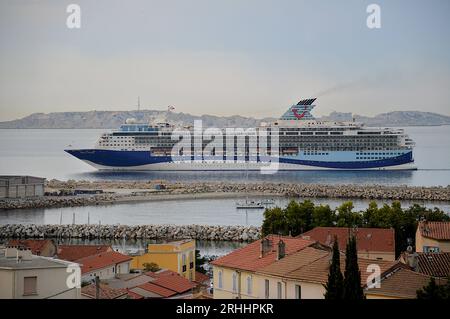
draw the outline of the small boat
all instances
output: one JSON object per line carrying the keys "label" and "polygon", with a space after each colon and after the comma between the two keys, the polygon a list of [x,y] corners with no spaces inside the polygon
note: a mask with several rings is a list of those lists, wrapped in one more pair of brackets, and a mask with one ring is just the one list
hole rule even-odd
{"label": "small boat", "polygon": [[261,204],[267,205],[271,205],[275,204],[275,200],[273,199],[263,199],[261,202]]}
{"label": "small boat", "polygon": [[236,203],[236,208],[239,209],[263,209],[265,208],[263,204],[261,202],[257,202],[251,201],[249,202],[247,201],[243,203]]}

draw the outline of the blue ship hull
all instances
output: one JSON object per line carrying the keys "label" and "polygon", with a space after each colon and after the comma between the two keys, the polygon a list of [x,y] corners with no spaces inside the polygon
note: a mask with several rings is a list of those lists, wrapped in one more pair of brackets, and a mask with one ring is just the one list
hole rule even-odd
{"label": "blue ship hull", "polygon": [[[134,170],[160,169],[175,170],[189,170],[189,162],[182,167],[172,161],[171,156],[152,156],[149,151],[127,151],[96,149],[84,149],[82,150],[66,150],[66,152],[83,161],[99,169],[121,170],[125,170],[129,169]],[[398,169],[416,169],[411,165],[414,161],[412,151],[407,151],[400,155],[387,158],[381,158],[373,160],[332,160],[332,156],[323,157],[321,160],[295,157],[279,157],[280,170],[289,169],[289,170],[322,169],[349,170]],[[192,165],[192,170],[222,170],[222,166],[214,164],[198,166]],[[241,164],[235,166],[236,170],[242,170],[246,168]]]}

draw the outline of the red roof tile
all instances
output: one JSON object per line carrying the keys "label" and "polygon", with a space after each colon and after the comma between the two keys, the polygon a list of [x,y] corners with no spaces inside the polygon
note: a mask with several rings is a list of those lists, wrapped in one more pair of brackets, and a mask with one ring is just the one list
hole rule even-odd
{"label": "red roof tile", "polygon": [[104,268],[108,266],[114,265],[131,260],[133,259],[130,257],[114,251],[109,251],[111,252],[107,252],[87,257],[74,261],[80,264],[82,274],[90,272],[95,270]]}
{"label": "red roof tile", "polygon": [[7,244],[7,246],[22,246],[27,248],[31,250],[32,254],[36,255],[40,255],[47,245],[54,245],[53,241],[49,239],[41,240],[25,239],[27,240],[10,240]]}
{"label": "red roof tile", "polygon": [[144,299],[144,296],[140,295],[139,294],[129,290],[127,290],[128,298],[129,299],[133,299],[137,300],[140,299]]}
{"label": "red roof tile", "polygon": [[[259,270],[257,273],[293,279],[303,281],[324,284],[327,282],[331,257],[332,259],[332,251],[310,247],[305,248],[270,265]],[[367,271],[369,265],[375,264],[379,266],[382,274],[400,263],[392,261],[376,260],[358,258],[358,263],[361,274],[361,282],[363,286],[366,284],[366,279],[372,273]],[[343,274],[345,270],[345,254],[341,253],[340,258],[341,270]]]}
{"label": "red roof tile", "polygon": [[57,254],[58,258],[69,261],[74,261],[86,257],[114,250],[108,245],[58,245]]}
{"label": "red roof tile", "polygon": [[421,221],[418,226],[422,236],[438,240],[450,240],[450,222],[439,222]]}
{"label": "red roof tile", "polygon": [[[388,252],[395,254],[395,234],[394,229],[370,228],[357,228],[356,233],[357,245],[358,251],[365,251]],[[332,246],[335,235],[337,237],[340,250],[344,250],[348,241],[349,235],[351,233],[352,229],[345,227],[317,227],[313,229],[298,236],[298,237],[308,239],[319,241],[322,245]]]}
{"label": "red roof tile", "polygon": [[210,277],[207,275],[197,271],[195,273],[195,282],[199,283],[200,284],[206,284],[210,282]]}
{"label": "red roof tile", "polygon": [[446,277],[450,276],[450,252],[443,252],[441,253],[418,253],[418,264],[417,271],[422,273],[428,275],[436,277]]}
{"label": "red roof tile", "polygon": [[137,287],[151,292],[159,295],[162,297],[167,298],[177,294],[177,292],[155,284],[153,282],[149,282],[138,286]]}
{"label": "red roof tile", "polygon": [[[99,299],[115,299],[121,297],[122,297],[128,293],[125,289],[120,289],[112,288],[107,285],[103,284],[100,284],[99,295]],[[81,294],[82,294],[91,298],[95,298],[96,296],[96,288],[95,284],[90,284],[90,285],[82,287],[81,290]]]}
{"label": "red roof tile", "polygon": [[[407,299],[415,299],[417,296],[417,290],[421,289],[428,284],[431,278],[430,276],[416,272],[401,267],[394,270],[388,274],[382,277],[379,288],[366,289],[366,294],[377,295]],[[435,282],[439,285],[446,284],[446,280],[438,277]]]}
{"label": "red roof tile", "polygon": [[255,271],[276,262],[276,249],[279,239],[283,240],[285,244],[285,252],[287,256],[298,251],[306,247],[311,246],[315,242],[300,238],[286,237],[282,237],[275,235],[266,236],[270,241],[272,245],[272,249],[261,258],[261,240],[256,241],[234,251],[229,254],[219,258],[210,263],[213,265],[250,271]]}
{"label": "red roof tile", "polygon": [[158,277],[153,281],[150,282],[157,285],[158,285],[163,287],[177,292],[178,293],[184,293],[194,288],[196,285],[180,275],[176,273],[171,273],[173,274],[168,274],[162,275]]}

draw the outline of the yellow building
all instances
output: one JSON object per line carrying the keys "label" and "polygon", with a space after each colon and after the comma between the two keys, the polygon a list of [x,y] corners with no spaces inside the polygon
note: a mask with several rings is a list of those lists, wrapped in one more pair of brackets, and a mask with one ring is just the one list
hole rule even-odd
{"label": "yellow building", "polygon": [[423,221],[418,224],[416,235],[416,252],[430,253],[443,252],[450,252],[450,222],[431,222]]}
{"label": "yellow building", "polygon": [[149,263],[155,263],[161,268],[171,270],[178,273],[187,279],[194,281],[195,279],[195,251],[196,247],[195,240],[181,240],[160,244],[149,244],[146,253],[133,257],[131,264],[131,269],[144,269],[144,264]]}

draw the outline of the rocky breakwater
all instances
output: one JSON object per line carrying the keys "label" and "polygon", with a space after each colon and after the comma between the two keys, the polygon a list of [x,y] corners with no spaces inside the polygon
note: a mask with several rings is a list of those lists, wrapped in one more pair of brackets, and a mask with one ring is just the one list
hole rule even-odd
{"label": "rocky breakwater", "polygon": [[32,198],[18,199],[14,199],[0,200],[0,210],[27,209],[49,208],[66,207],[89,206],[93,205],[106,204],[111,203],[117,199],[117,196],[108,194],[109,195],[83,196],[70,196],[58,197],[48,196]]}
{"label": "rocky breakwater", "polygon": [[207,240],[230,241],[253,241],[259,239],[260,235],[260,228],[253,226],[219,226],[197,225],[141,225],[137,226],[117,225],[88,225],[84,224],[78,225],[37,225],[7,224],[5,225],[0,225],[0,238],[73,238],[92,239],[96,238],[109,239],[120,239],[124,238],[129,239],[188,239]]}
{"label": "rocky breakwater", "polygon": [[195,183],[189,184],[179,184],[177,188],[174,187],[173,193],[193,194],[198,193],[244,193],[267,194],[289,197],[323,198],[346,199],[363,199],[394,200],[446,201],[450,201],[450,186],[444,187],[422,187],[400,186],[368,185],[337,185],[315,184],[297,184],[275,183]]}

